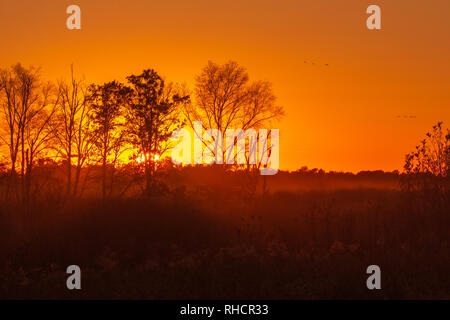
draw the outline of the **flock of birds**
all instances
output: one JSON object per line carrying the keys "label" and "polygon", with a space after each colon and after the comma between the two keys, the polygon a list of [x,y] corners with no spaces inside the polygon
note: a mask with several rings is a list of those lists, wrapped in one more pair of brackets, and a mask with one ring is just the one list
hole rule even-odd
{"label": "flock of birds", "polygon": [[[317,63],[313,62],[304,61],[304,64],[310,64],[314,66],[316,66],[316,64]],[[322,65],[324,65],[324,66],[328,67],[330,65],[327,63]]]}
{"label": "flock of birds", "polygon": [[[415,115],[397,115],[396,118],[411,119],[415,119],[418,117]],[[319,65],[318,64],[314,62],[310,62],[305,60],[304,63],[305,64],[310,64],[313,66]],[[328,67],[329,65],[330,64],[327,63],[323,64],[323,66]]]}
{"label": "flock of birds", "polygon": [[414,115],[406,115],[400,116],[402,115],[397,115],[396,118],[410,119],[414,119],[417,117]]}

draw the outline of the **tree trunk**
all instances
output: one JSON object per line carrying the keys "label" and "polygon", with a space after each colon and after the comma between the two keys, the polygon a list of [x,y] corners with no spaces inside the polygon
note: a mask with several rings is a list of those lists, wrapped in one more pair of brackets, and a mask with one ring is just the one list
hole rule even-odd
{"label": "tree trunk", "polygon": [[150,160],[147,160],[146,162],[145,171],[146,183],[145,192],[147,196],[149,196],[151,195],[152,183],[152,174],[150,165]]}
{"label": "tree trunk", "polygon": [[33,162],[32,156],[28,149],[27,148],[26,155],[26,168],[24,180],[25,182],[24,197],[25,203],[28,203],[30,197],[31,183],[32,161]]}
{"label": "tree trunk", "polygon": [[68,198],[71,194],[71,190],[72,180],[71,182],[72,174],[72,170],[71,159],[72,157],[71,152],[71,148],[69,144],[69,148],[67,158],[67,196]]}
{"label": "tree trunk", "polygon": [[73,196],[76,197],[77,197],[78,191],[79,181],[80,179],[82,166],[80,162],[78,162],[77,165],[75,174],[75,178],[73,190]]}
{"label": "tree trunk", "polygon": [[102,197],[104,201],[106,198],[106,183],[107,167],[106,154],[103,155],[102,166]]}

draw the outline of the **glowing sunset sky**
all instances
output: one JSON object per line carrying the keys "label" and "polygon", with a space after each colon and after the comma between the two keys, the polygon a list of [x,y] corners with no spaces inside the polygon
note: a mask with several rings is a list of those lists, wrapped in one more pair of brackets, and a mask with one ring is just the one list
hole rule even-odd
{"label": "glowing sunset sky", "polygon": [[[0,0],[0,66],[5,67],[17,62],[24,64],[42,66],[43,77],[56,80],[68,75],[70,63],[74,63],[76,72],[91,82],[103,82],[115,79],[124,81],[126,75],[139,72],[146,68],[153,68],[172,82],[186,82],[192,87],[194,78],[209,59],[220,64],[232,59],[247,68],[251,78],[272,81],[279,104],[284,106],[287,115],[280,123],[280,169],[296,169],[304,165],[332,170],[356,171],[381,169],[386,170],[401,169],[405,154],[414,148],[429,128],[439,120],[450,126],[450,0],[423,1],[297,0],[92,0],[75,1],[49,0]],[[371,31],[366,28],[366,7],[371,4],[380,5],[382,12],[382,31]],[[82,30],[71,31],[66,28],[66,7],[72,4],[80,5],[82,12]]]}

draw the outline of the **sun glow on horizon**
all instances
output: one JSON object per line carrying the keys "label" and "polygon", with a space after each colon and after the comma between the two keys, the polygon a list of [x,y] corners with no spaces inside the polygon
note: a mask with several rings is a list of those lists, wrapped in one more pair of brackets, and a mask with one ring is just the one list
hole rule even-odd
{"label": "sun glow on horizon", "polygon": [[147,154],[143,154],[137,157],[136,160],[139,164],[142,163],[146,163],[144,162],[148,159],[152,161],[159,161],[160,157],[158,154],[157,154],[145,153]]}

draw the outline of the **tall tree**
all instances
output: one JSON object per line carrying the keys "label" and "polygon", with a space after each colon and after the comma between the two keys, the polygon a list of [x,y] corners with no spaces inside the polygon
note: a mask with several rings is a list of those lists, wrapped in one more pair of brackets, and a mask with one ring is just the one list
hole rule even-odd
{"label": "tall tree", "polygon": [[17,72],[21,66],[17,65],[9,69],[2,69],[0,72],[1,103],[3,115],[6,126],[1,128],[2,132],[1,139],[7,145],[9,149],[11,172],[11,177],[16,177],[16,169],[19,153],[21,132],[23,124],[23,120],[24,116],[21,107],[21,98],[18,78],[17,76]]}
{"label": "tall tree", "polygon": [[[279,120],[284,114],[283,108],[276,104],[276,97],[273,92],[271,83],[267,81],[258,81],[250,82],[249,75],[245,68],[233,61],[220,65],[210,61],[196,78],[193,103],[186,103],[184,109],[186,119],[197,136],[201,135],[195,127],[194,121],[201,121],[203,130],[218,129],[220,133],[225,134],[228,129],[242,129],[232,138],[234,141],[224,143],[222,138],[218,139],[212,136],[212,142],[208,143],[202,139],[203,143],[217,161],[222,159],[228,163],[236,160],[238,154],[244,156],[245,168],[248,174],[245,176],[250,180],[246,183],[249,194],[254,194],[259,176],[258,171],[261,167],[267,166],[267,162],[272,152],[272,145],[267,145],[267,141],[272,136],[269,130],[264,136],[260,136],[260,132],[254,132],[254,138],[249,137],[242,146],[237,145],[235,155],[233,160],[235,140],[245,139],[247,130],[258,129],[270,125],[272,121]],[[260,151],[261,159],[257,160],[256,150],[258,141],[262,141],[266,146]],[[264,176],[263,188],[264,193],[266,188],[266,179]]]}
{"label": "tall tree", "polygon": [[[72,65],[71,70],[71,78],[69,83],[64,81],[59,82],[59,97],[56,114],[52,126],[54,135],[58,143],[56,149],[58,156],[66,162],[67,169],[66,173],[67,177],[66,192],[67,196],[77,194],[78,182],[82,166],[86,161],[92,149],[92,144],[94,140],[89,134],[89,112],[87,104],[89,98],[86,86],[83,81],[75,78]],[[75,184],[72,183],[73,168],[72,161],[73,158],[77,158],[75,175],[76,179]]]}
{"label": "tall tree", "polygon": [[39,95],[36,101],[36,105],[32,108],[25,129],[25,135],[24,137],[26,150],[25,159],[25,193],[27,198],[30,196],[30,192],[32,175],[32,170],[36,161],[42,157],[49,156],[49,152],[50,146],[53,141],[53,136],[50,124],[55,113],[58,102],[58,96],[52,83],[42,83],[38,93]]}
{"label": "tall tree", "polygon": [[[227,129],[241,129],[245,131],[249,129],[257,129],[270,124],[271,121],[280,119],[284,114],[284,109],[276,104],[276,98],[273,92],[271,83],[266,81],[260,81],[250,82],[248,73],[244,68],[234,61],[230,61],[222,65],[210,62],[203,68],[201,73],[196,78],[194,93],[194,103],[190,104],[185,104],[185,115],[190,125],[194,129],[194,121],[201,121],[204,129],[217,129],[224,134]],[[223,159],[226,150],[223,150]],[[248,151],[246,155],[248,163]]]}
{"label": "tall tree", "polygon": [[20,157],[21,194],[27,201],[31,182],[31,175],[33,164],[39,154],[48,147],[49,135],[48,124],[54,112],[55,102],[53,91],[53,86],[49,83],[44,83],[40,81],[39,70],[33,67],[25,68],[18,63],[11,68],[0,71],[0,85],[1,93],[0,98],[6,126],[2,128],[3,132],[1,138],[9,148],[12,183],[15,185],[17,172],[17,161]]}
{"label": "tall tree", "polygon": [[107,166],[111,166],[110,188],[109,193],[112,193],[112,188],[114,173],[114,169],[119,156],[123,150],[126,140],[124,126],[124,118],[123,116],[125,108],[131,97],[132,90],[120,83],[114,81],[100,85],[91,85],[89,89],[90,93],[90,106],[93,125],[93,131],[96,137],[96,141],[95,145],[101,159],[102,171],[102,195],[105,200],[107,189]]}
{"label": "tall tree", "polygon": [[145,191],[150,195],[154,179],[156,157],[161,155],[166,151],[169,146],[167,142],[174,130],[181,126],[181,122],[179,118],[178,107],[181,103],[189,98],[188,96],[181,97],[175,93],[172,84],[167,85],[157,72],[151,69],[146,69],[139,75],[132,75],[126,78],[131,86],[133,92],[127,115],[127,125],[131,140],[137,151],[139,156],[143,156],[143,162],[145,173],[146,182]]}

